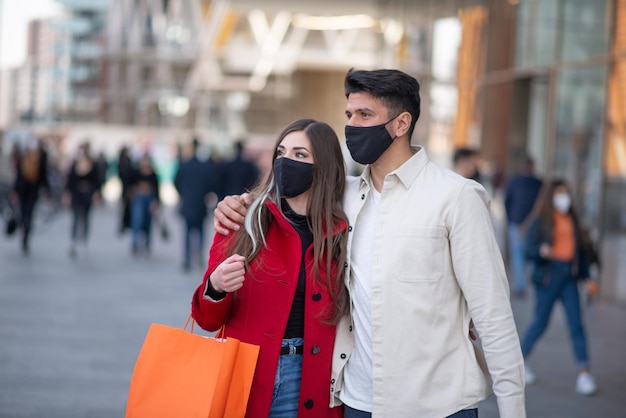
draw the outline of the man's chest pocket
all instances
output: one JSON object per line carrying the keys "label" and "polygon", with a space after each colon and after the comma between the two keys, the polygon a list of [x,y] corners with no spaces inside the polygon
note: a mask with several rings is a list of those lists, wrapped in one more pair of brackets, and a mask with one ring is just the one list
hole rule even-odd
{"label": "man's chest pocket", "polygon": [[433,226],[435,227],[423,227],[399,230],[394,233],[392,243],[393,250],[392,255],[393,261],[392,268],[395,278],[400,282],[422,282],[429,283],[436,282],[443,277],[447,242],[446,228]]}

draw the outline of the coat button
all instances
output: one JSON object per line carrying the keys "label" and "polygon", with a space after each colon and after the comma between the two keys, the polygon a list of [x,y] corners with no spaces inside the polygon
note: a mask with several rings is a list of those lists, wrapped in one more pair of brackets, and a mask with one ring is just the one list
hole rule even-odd
{"label": "coat button", "polygon": [[317,292],[312,295],[312,297],[313,301],[317,301],[321,300],[322,296],[320,293]]}
{"label": "coat button", "polygon": [[362,194],[361,196],[361,200],[364,200],[365,198],[365,194]]}
{"label": "coat button", "polygon": [[320,352],[320,348],[319,346],[315,346],[311,349],[311,353],[314,355],[319,353]]}
{"label": "coat button", "polygon": [[331,384],[334,384],[335,383],[335,379],[333,379],[335,378],[331,379]]}
{"label": "coat button", "polygon": [[343,353],[340,355],[341,359],[345,359],[346,358],[346,354],[344,353]]}
{"label": "coat button", "polygon": [[348,262],[345,262],[344,265],[345,268],[349,267],[348,266]]}
{"label": "coat button", "polygon": [[304,403],[305,408],[310,409],[312,409],[314,405],[314,404],[313,400],[309,399],[306,399]]}
{"label": "coat button", "polygon": [[349,331],[352,332],[353,328],[352,329],[352,325],[349,326]]}
{"label": "coat button", "polygon": [[353,228],[351,227],[353,226],[348,226],[348,231],[351,232]]}

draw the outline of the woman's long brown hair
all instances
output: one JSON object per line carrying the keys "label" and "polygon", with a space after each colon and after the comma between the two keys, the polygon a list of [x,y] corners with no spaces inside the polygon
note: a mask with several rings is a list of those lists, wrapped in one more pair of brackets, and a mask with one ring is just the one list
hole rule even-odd
{"label": "woman's long brown hair", "polygon": [[[321,319],[327,323],[335,323],[350,310],[348,296],[344,283],[347,240],[347,232],[344,230],[337,234],[332,233],[340,222],[348,223],[347,218],[341,207],[341,201],[344,193],[346,172],[345,164],[337,136],[331,127],[325,123],[312,119],[299,119],[286,126],[276,140],[272,161],[276,159],[278,146],[289,133],[301,131],[305,133],[311,144],[311,151],[314,161],[313,178],[307,205],[307,217],[313,236],[314,263],[313,268],[314,279],[328,290],[331,300],[328,311],[324,312]],[[280,200],[273,173],[271,171],[266,180],[255,187],[251,193],[254,199],[248,211],[245,222],[245,233],[236,234],[231,243],[231,254],[240,254],[246,258],[246,270],[250,271],[249,267],[252,262],[260,266],[263,261],[255,259],[265,242],[265,236],[272,221],[272,215],[265,205],[265,201],[272,201],[281,209]]]}

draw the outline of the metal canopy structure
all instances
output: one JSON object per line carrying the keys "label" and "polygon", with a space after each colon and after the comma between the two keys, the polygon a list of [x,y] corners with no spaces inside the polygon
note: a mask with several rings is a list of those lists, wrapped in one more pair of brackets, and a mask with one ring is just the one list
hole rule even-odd
{"label": "metal canopy structure", "polygon": [[[171,126],[202,129],[214,122],[211,115],[219,113],[221,122],[233,125],[243,124],[240,115],[256,97],[288,97],[292,94],[289,79],[298,69],[343,70],[352,67],[394,66],[395,50],[404,36],[401,22],[381,17],[380,1],[360,2],[357,14],[353,3],[324,1],[312,2],[199,0],[113,0],[110,5],[107,30],[107,52],[104,59],[107,75],[107,89],[104,100],[104,117],[107,122]],[[240,126],[233,129],[246,129]]]}

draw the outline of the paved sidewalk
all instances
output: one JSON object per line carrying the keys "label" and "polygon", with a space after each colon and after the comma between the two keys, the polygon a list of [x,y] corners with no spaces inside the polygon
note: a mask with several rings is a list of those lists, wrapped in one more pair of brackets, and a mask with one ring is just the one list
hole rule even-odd
{"label": "paved sidewalk", "polygon": [[[626,308],[599,300],[584,306],[584,321],[587,333],[592,373],[596,379],[599,389],[595,396],[581,396],[575,390],[576,371],[573,351],[570,341],[563,307],[559,303],[555,308],[549,328],[537,344],[527,362],[537,376],[536,382],[526,387],[527,414],[528,418],[601,418],[626,417]],[[533,296],[531,292],[525,300],[513,299],[512,304],[521,338],[531,318],[534,307]],[[498,418],[495,398],[493,396],[482,404],[479,411],[481,418]]]}
{"label": "paved sidewalk", "polygon": [[[191,294],[201,279],[202,271],[199,267],[187,275],[181,269],[180,222],[173,213],[167,214],[172,237],[165,243],[156,235],[151,257],[133,257],[130,253],[130,236],[117,236],[114,207],[96,209],[92,222],[93,229],[88,251],[80,253],[75,261],[68,257],[69,215],[65,213],[56,218],[46,231],[33,237],[31,256],[26,257],[21,254],[17,237],[0,236],[0,417],[21,418],[115,418],[124,416],[127,390],[134,363],[150,323],[155,322],[181,327],[189,314]],[[626,309],[599,301],[585,309],[593,368],[601,390],[593,398],[576,395],[574,388],[575,375],[571,350],[561,309],[556,311],[550,328],[529,361],[538,375],[538,381],[527,389],[528,416],[533,418],[586,417],[626,417]],[[513,304],[519,326],[526,327],[532,308],[532,296],[524,300],[514,300]],[[480,418],[497,417],[495,401],[492,397],[480,406]]]}
{"label": "paved sidewalk", "polygon": [[171,212],[168,217],[172,234],[169,242],[165,242],[158,236],[154,236],[152,256],[133,257],[130,252],[130,235],[119,237],[116,231],[115,209],[108,207],[96,209],[93,215],[91,240],[87,251],[80,251],[76,260],[68,258],[69,238],[69,213],[61,214],[44,233],[33,237],[30,256],[21,255],[18,236],[8,240],[4,235],[0,236],[0,417],[111,418],[124,416],[127,391],[135,360],[151,321],[182,327],[190,311],[191,295],[204,273],[199,268],[186,275],[181,270],[181,245],[179,241],[179,221]]}

